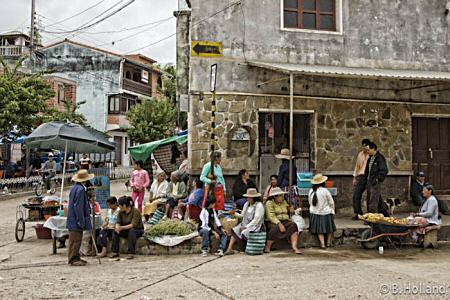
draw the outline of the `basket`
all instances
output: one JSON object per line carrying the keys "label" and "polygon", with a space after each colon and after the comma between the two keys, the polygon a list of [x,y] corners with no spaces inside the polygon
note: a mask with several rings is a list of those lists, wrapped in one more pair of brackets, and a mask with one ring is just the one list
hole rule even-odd
{"label": "basket", "polygon": [[245,251],[247,255],[260,255],[264,253],[265,244],[266,242],[266,232],[260,231],[262,232],[249,232],[249,235]]}
{"label": "basket", "polygon": [[36,225],[32,227],[35,229],[36,233],[38,239],[52,239],[52,235],[51,230],[43,226],[43,224],[36,224]]}

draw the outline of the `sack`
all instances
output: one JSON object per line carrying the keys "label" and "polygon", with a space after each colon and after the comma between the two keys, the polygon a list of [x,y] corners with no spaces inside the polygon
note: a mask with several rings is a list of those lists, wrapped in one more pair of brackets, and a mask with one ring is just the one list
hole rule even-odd
{"label": "sack", "polygon": [[150,218],[150,223],[154,225],[158,224],[165,214],[163,210],[159,208],[159,209],[156,210],[152,218],[151,220]]}
{"label": "sack", "polygon": [[264,253],[264,250],[266,242],[266,232],[262,231],[258,232],[249,232],[249,235],[247,243],[245,252],[249,255],[260,255]]}
{"label": "sack", "polygon": [[220,183],[214,190],[216,198],[215,211],[224,210],[225,206],[225,192],[224,188]]}
{"label": "sack", "polygon": [[297,225],[298,229],[299,232],[303,231],[305,227],[305,222],[303,218],[299,215],[293,215],[291,218],[292,222],[293,222]]}

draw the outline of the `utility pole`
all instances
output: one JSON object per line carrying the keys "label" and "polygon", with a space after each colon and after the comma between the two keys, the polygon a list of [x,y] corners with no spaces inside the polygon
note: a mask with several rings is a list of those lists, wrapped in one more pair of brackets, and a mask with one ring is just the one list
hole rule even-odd
{"label": "utility pole", "polygon": [[31,70],[33,74],[34,72],[34,46],[35,26],[35,0],[31,0],[31,24],[30,31],[31,35],[30,40],[30,56]]}

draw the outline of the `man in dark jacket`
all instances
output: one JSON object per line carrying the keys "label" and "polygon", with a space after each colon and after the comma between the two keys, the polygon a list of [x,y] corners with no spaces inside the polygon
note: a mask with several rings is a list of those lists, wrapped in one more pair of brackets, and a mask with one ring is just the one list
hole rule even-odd
{"label": "man in dark jacket", "polygon": [[412,183],[410,195],[413,202],[416,206],[420,206],[424,203],[425,199],[423,195],[423,188],[425,181],[425,176],[424,172],[417,172],[416,177]]}
{"label": "man in dark jacket", "polygon": [[367,163],[365,173],[365,177],[367,181],[367,208],[369,213],[381,213],[386,216],[389,216],[388,210],[386,205],[382,199],[381,194],[381,187],[383,182],[388,174],[388,170],[385,158],[377,149],[377,145],[371,141],[369,144],[369,153],[370,157]]}
{"label": "man in dark jacket", "polygon": [[[289,179],[290,159],[294,160],[295,157],[290,155],[290,153],[289,149],[282,149],[280,153],[281,154],[276,155],[276,157],[282,160],[282,163],[279,168],[278,181],[278,186],[283,189],[284,189],[289,186]],[[292,186],[296,186],[297,184],[297,171],[295,163],[293,160],[292,165]]]}
{"label": "man in dark jacket", "polygon": [[256,188],[256,186],[254,182],[250,179],[250,176],[247,170],[243,169],[239,171],[239,174],[235,181],[233,185],[233,199],[236,204],[237,209],[243,209],[244,206],[247,201],[246,197],[242,196],[247,193],[247,189],[252,188]]}
{"label": "man in dark jacket", "polygon": [[69,205],[67,221],[67,227],[69,231],[68,263],[73,266],[82,266],[88,263],[80,258],[80,249],[84,230],[92,230],[91,215],[90,217],[91,211],[86,186],[89,181],[94,178],[94,174],[89,174],[87,170],[82,169],[71,179],[76,182],[70,192],[69,199]]}

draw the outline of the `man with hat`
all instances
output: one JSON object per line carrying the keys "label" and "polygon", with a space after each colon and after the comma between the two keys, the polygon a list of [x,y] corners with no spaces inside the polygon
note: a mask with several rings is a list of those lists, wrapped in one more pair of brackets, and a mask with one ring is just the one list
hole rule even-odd
{"label": "man with hat", "polygon": [[425,199],[423,193],[423,188],[425,181],[425,173],[421,171],[420,171],[416,173],[416,177],[412,184],[411,189],[410,195],[413,202],[416,206],[420,206],[424,203]]}
{"label": "man with hat", "polygon": [[[284,189],[289,186],[289,176],[290,164],[290,160],[295,159],[293,158],[295,157],[290,155],[290,150],[286,148],[285,148],[281,150],[280,154],[276,155],[276,158],[282,159],[282,163],[279,168],[278,182],[278,186],[282,189]],[[297,185],[297,171],[294,161],[292,164],[292,185],[295,186]]]}
{"label": "man with hat", "polygon": [[69,205],[67,221],[67,227],[69,231],[68,263],[73,266],[84,266],[87,262],[80,258],[80,249],[84,230],[92,230],[91,215],[90,217],[91,211],[89,203],[86,185],[88,182],[94,178],[94,174],[89,174],[87,170],[81,169],[76,175],[72,177],[72,180],[77,183],[71,189],[69,197]]}
{"label": "man with hat", "polygon": [[50,192],[51,186],[50,182],[52,178],[56,175],[56,169],[57,171],[56,163],[54,160],[54,156],[52,152],[51,151],[48,155],[48,160],[45,162],[40,170],[41,171],[43,172],[43,179],[45,183],[48,195]]}

